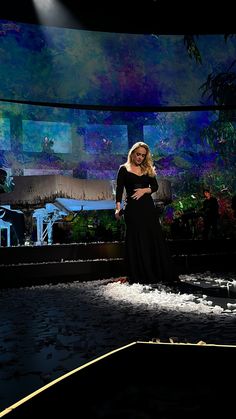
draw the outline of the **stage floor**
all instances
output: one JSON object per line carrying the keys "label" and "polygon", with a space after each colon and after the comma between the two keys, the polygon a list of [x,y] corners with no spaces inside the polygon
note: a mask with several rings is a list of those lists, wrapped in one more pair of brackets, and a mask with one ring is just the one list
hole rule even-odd
{"label": "stage floor", "polygon": [[[235,332],[236,304],[235,294],[225,296],[228,285],[233,286],[236,279],[235,273],[204,273],[181,275],[182,287],[173,289],[164,286],[150,287],[139,284],[121,284],[112,278],[95,281],[76,281],[64,283],[0,290],[0,345],[1,349],[0,360],[1,365],[0,374],[0,411],[35,390],[65,373],[112,350],[135,341],[147,341],[154,340],[196,343],[202,341],[211,344],[236,344]],[[223,291],[217,295],[210,292],[216,288]],[[194,360],[190,361],[194,373]]]}

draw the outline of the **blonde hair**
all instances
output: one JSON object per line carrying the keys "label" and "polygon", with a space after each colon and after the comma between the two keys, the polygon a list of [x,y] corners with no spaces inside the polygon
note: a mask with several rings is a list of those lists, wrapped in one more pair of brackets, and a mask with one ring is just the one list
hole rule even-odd
{"label": "blonde hair", "polygon": [[156,173],[155,168],[153,162],[152,156],[148,145],[145,143],[141,141],[134,143],[133,145],[130,149],[128,153],[127,162],[126,160],[125,166],[132,164],[133,160],[132,155],[133,157],[133,154],[137,148],[142,147],[146,150],[146,155],[141,165],[141,170],[143,174],[146,174],[152,177],[156,176]]}

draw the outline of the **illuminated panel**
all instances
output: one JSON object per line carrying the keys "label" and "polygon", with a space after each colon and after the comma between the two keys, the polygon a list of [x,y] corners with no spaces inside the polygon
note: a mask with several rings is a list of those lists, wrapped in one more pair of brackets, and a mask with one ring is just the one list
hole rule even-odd
{"label": "illuminated panel", "polygon": [[0,118],[0,149],[3,150],[10,150],[11,148],[10,128],[10,120],[7,118]]}
{"label": "illuminated panel", "polygon": [[86,125],[85,130],[84,138],[85,146],[85,150],[90,153],[96,154],[101,153],[122,154],[127,152],[128,148],[128,142],[127,125],[110,125],[96,124]]}
{"label": "illuminated panel", "polygon": [[56,122],[38,121],[28,120],[22,120],[23,136],[23,150],[27,152],[31,152],[60,153],[71,153],[72,149],[71,127],[70,123]]}

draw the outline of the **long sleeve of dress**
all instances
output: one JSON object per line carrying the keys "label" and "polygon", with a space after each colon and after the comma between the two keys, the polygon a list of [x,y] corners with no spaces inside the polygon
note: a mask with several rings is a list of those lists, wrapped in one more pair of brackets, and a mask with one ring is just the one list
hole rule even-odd
{"label": "long sleeve of dress", "polygon": [[116,202],[120,202],[122,201],[123,191],[124,193],[125,180],[126,170],[124,166],[120,166],[119,170],[118,171],[117,177],[116,192]]}
{"label": "long sleeve of dress", "polygon": [[152,192],[150,193],[153,193],[157,191],[158,189],[158,185],[156,177],[152,177],[148,178],[150,179],[150,187]]}

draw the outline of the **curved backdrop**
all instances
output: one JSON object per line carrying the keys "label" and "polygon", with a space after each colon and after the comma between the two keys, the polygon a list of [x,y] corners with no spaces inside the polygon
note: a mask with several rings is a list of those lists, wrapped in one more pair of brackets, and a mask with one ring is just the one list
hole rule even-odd
{"label": "curved backdrop", "polygon": [[200,35],[194,38],[201,57],[201,63],[189,55],[183,35],[149,35],[112,33],[53,27],[4,21],[0,20],[0,27],[1,46],[0,51],[0,99],[38,101],[85,105],[106,106],[174,106],[213,105],[213,99],[206,96],[202,97],[203,90],[201,86],[205,83],[209,74],[228,71],[236,56],[236,42],[235,37],[229,37],[225,43],[224,35]]}

